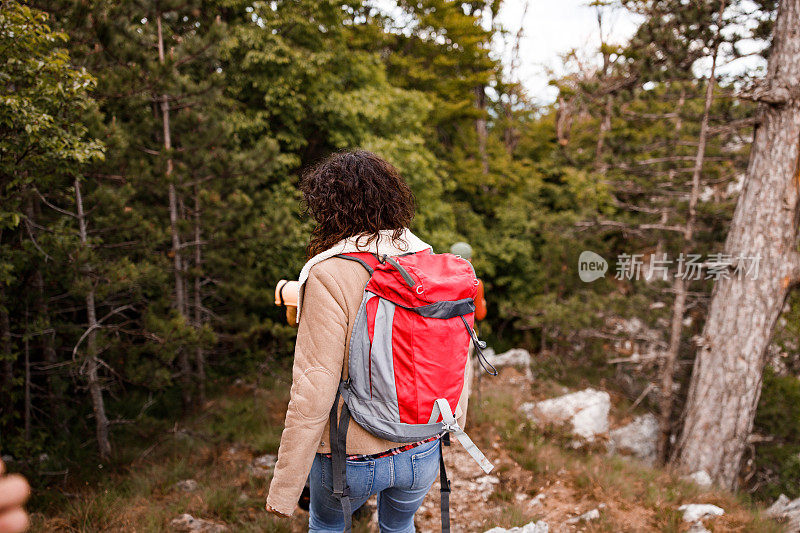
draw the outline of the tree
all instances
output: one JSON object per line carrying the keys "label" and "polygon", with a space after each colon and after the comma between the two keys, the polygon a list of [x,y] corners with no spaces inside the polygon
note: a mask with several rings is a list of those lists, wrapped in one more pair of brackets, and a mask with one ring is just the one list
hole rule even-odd
{"label": "tree", "polygon": [[[95,300],[96,292],[91,277],[91,265],[85,264],[81,269],[86,276],[88,289],[85,296],[88,327],[86,334],[87,353],[86,360],[86,373],[96,424],[96,438],[101,459],[107,460],[111,454],[111,446],[109,436],[109,421],[107,417],[98,370],[99,364],[97,356],[97,334],[98,324]],[[86,217],[81,190],[80,179],[75,179],[74,184],[76,212],[75,217],[78,221],[81,249],[89,246]]]}
{"label": "tree", "polygon": [[800,106],[796,94],[800,78],[800,0],[787,0],[780,3],[774,30],[766,80],[753,94],[760,103],[757,127],[745,182],[724,247],[735,268],[737,258],[759,255],[758,274],[723,278],[716,282],[706,323],[700,340],[686,404],[683,428],[673,461],[679,469],[689,472],[705,469],[720,486],[731,488],[737,487],[741,460],[751,430],[760,392],[764,357],[774,327],[790,288],[800,279],[800,257],[797,246],[800,199],[797,167],[800,132]]}
{"label": "tree", "polygon": [[[0,5],[0,47],[4,52],[1,80],[4,90],[0,103],[0,173],[3,186],[0,198],[0,292],[0,325],[2,336],[3,379],[1,424],[14,426],[16,412],[24,412],[27,446],[40,446],[40,438],[33,442],[33,409],[36,374],[45,376],[43,396],[51,416],[58,416],[64,407],[54,401],[56,389],[51,376],[58,357],[54,340],[61,322],[48,304],[53,273],[58,271],[65,286],[74,286],[82,276],[74,277],[64,265],[81,247],[77,234],[68,228],[76,215],[52,204],[46,196],[70,194],[72,186],[90,162],[103,158],[103,145],[89,134],[83,118],[95,108],[88,94],[96,80],[84,70],[74,68],[65,49],[66,34],[50,29],[48,14],[13,1],[3,1]],[[107,425],[103,412],[103,398],[92,375],[87,378],[96,412],[99,437],[101,426]],[[19,399],[18,374],[24,374],[23,410],[13,409]],[[20,352],[24,353],[24,369],[19,373],[17,366]],[[91,353],[80,361],[92,366],[95,355]],[[35,321],[28,321],[29,310],[35,310]],[[18,345],[14,337],[23,339]]]}

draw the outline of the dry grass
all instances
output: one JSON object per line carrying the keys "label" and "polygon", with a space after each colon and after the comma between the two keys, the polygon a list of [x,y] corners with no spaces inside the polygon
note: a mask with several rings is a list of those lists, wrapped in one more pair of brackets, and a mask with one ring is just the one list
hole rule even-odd
{"label": "dry grass", "polygon": [[[527,387],[511,387],[504,383],[483,390],[481,406],[472,407],[470,422],[479,428],[470,432],[480,436],[484,447],[500,441],[515,464],[531,473],[531,477],[515,476],[518,483],[510,490],[531,495],[543,492],[547,495],[542,506],[536,509],[549,524],[563,524],[564,520],[604,504],[600,519],[580,525],[581,531],[686,531],[689,526],[682,521],[677,508],[683,503],[711,503],[725,509],[726,515],[706,522],[707,528],[718,531],[774,532],[783,531],[778,524],[762,516],[760,511],[747,497],[716,489],[702,489],[661,468],[650,468],[635,460],[618,456],[608,456],[601,441],[574,450],[569,444],[575,439],[559,427],[533,427],[518,416],[516,406],[534,396]],[[547,389],[556,390],[557,386],[550,384]]]}
{"label": "dry grass", "polygon": [[[272,388],[268,391],[250,388],[246,394],[234,387],[207,404],[203,412],[160,439],[155,447],[139,447],[140,455],[125,468],[103,478],[99,482],[50,487],[49,494],[39,495],[39,501],[47,502],[43,509],[33,515],[31,532],[86,532],[113,531],[158,532],[168,530],[170,520],[184,513],[200,518],[227,524],[236,532],[278,532],[301,531],[305,525],[302,519],[290,522],[274,518],[263,510],[269,480],[251,476],[246,468],[256,455],[277,452],[286,398],[286,387]],[[187,493],[175,487],[176,482],[193,478],[200,485],[196,491]]]}
{"label": "dry grass", "polygon": [[[779,532],[781,527],[761,517],[759,511],[745,498],[720,490],[702,490],[661,469],[648,468],[632,460],[606,456],[602,443],[576,450],[567,445],[573,439],[558,427],[533,428],[517,415],[517,405],[533,397],[531,387],[510,369],[494,382],[484,381],[480,404],[474,396],[469,412],[468,431],[482,448],[491,451],[500,483],[488,500],[475,507],[473,517],[463,517],[463,530],[482,531],[498,525],[508,528],[542,518],[551,525],[551,531],[625,532],[634,531],[687,531],[676,508],[683,503],[712,503],[726,510],[725,516],[705,522],[714,531]],[[229,525],[234,532],[294,532],[308,529],[305,512],[290,520],[275,519],[262,510],[269,481],[251,476],[247,468],[254,457],[264,453],[276,453],[288,394],[288,383],[263,387],[237,386],[224,391],[200,413],[151,448],[141,444],[139,456],[111,475],[94,477],[100,482],[54,486],[33,521],[33,532],[165,531],[171,519],[183,513]],[[605,504],[599,519],[576,526],[564,526],[565,520],[601,505]],[[187,494],[174,487],[177,481],[192,478],[199,483],[199,490]],[[370,511],[355,524],[354,530],[361,533],[375,530]],[[541,492],[547,494],[541,505],[531,508],[525,503]],[[561,388],[551,383],[546,387],[554,392]]]}

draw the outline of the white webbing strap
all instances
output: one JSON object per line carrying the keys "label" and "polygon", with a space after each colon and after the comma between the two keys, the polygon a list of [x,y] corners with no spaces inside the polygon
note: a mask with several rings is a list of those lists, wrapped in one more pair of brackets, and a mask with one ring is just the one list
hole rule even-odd
{"label": "white webbing strap", "polygon": [[481,451],[477,447],[466,433],[459,426],[446,399],[436,399],[429,423],[435,423],[441,413],[443,425],[443,429],[453,434],[459,441],[472,458],[477,462],[484,472],[488,474],[493,468],[493,466]]}

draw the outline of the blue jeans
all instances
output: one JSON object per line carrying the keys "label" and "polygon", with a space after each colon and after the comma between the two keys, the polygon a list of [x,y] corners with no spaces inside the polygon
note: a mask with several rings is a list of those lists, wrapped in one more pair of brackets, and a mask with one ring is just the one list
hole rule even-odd
{"label": "blue jeans", "polygon": [[[371,495],[377,494],[378,520],[381,533],[411,533],[415,531],[413,518],[437,476],[439,465],[439,439],[394,455],[373,460],[357,461],[347,461],[346,472],[354,511],[363,505]],[[312,466],[310,476],[310,508],[309,531],[315,533],[341,533],[344,528],[344,519],[340,501],[332,493],[332,467],[330,458],[317,453]]]}

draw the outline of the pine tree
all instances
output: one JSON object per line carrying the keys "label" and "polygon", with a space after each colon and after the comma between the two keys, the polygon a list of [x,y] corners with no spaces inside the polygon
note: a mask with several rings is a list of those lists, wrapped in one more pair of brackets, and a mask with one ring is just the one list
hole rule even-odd
{"label": "pine tree", "polygon": [[800,279],[800,256],[797,251],[798,221],[800,214],[797,175],[797,140],[800,136],[800,110],[789,94],[800,82],[800,41],[796,30],[800,23],[800,1],[780,2],[769,59],[768,73],[762,89],[756,91],[755,98],[760,102],[759,119],[746,179],[725,245],[725,253],[732,256],[760,254],[758,276],[733,276],[722,278],[716,283],[691,382],[683,430],[675,458],[675,464],[685,471],[706,470],[719,485],[731,488],[737,487],[741,460],[751,430],[760,392],[764,357],[775,322],[782,309],[790,287]]}
{"label": "pine tree", "polygon": [[[76,235],[69,230],[71,213],[52,204],[45,196],[68,194],[88,162],[102,158],[102,144],[89,135],[82,119],[94,107],[88,95],[95,81],[85,70],[72,68],[68,54],[63,47],[67,35],[52,30],[45,13],[13,1],[5,0],[0,5],[0,47],[4,50],[3,81],[6,92],[0,102],[0,174],[3,183],[0,220],[0,292],[3,296],[1,307],[3,378],[1,423],[4,435],[18,433],[7,430],[17,423],[17,413],[23,412],[24,437],[33,448],[42,445],[40,437],[34,442],[33,402],[38,401],[33,392],[32,380],[44,376],[42,400],[43,412],[61,414],[61,407],[54,400],[60,393],[52,372],[58,363],[54,339],[61,324],[48,304],[50,295],[46,290],[55,270],[61,274],[59,281],[67,286],[76,279],[62,272],[62,261],[78,250]],[[102,407],[103,397],[94,398],[95,404]],[[91,363],[91,354],[80,360]],[[23,369],[19,368],[20,354],[23,358]],[[98,428],[105,422],[98,416]],[[19,375],[24,377],[20,391]],[[23,409],[16,409],[21,398]]]}

